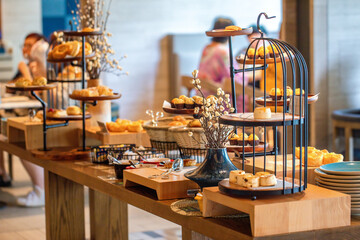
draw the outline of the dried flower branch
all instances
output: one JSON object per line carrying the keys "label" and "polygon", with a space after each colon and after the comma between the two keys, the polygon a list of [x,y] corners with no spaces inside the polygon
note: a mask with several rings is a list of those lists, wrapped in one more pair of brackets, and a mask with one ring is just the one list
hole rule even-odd
{"label": "dried flower branch", "polygon": [[[197,107],[195,108],[194,113],[200,115],[200,122],[204,131],[206,139],[205,147],[212,148],[224,148],[228,140],[229,135],[232,133],[234,128],[231,126],[220,124],[219,120],[221,116],[234,112],[234,108],[231,107],[230,99],[230,95],[225,93],[220,87],[217,90],[216,96],[208,96],[206,99],[201,89],[201,82],[198,78],[198,70],[194,70],[192,74],[193,76],[192,83],[194,86],[200,93],[203,98],[203,105],[201,108]],[[192,135],[190,132],[188,136]]]}

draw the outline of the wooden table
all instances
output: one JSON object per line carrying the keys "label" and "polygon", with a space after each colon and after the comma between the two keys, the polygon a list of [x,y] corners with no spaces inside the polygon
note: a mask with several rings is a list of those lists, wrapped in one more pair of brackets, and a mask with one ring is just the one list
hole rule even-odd
{"label": "wooden table", "polygon": [[109,166],[95,165],[85,161],[57,161],[38,159],[32,156],[21,143],[9,144],[4,136],[0,136],[0,149],[9,152],[44,168],[45,174],[45,189],[46,201],[45,205],[46,215],[46,233],[47,239],[85,239],[84,202],[84,186],[88,186],[90,190],[89,198],[91,239],[128,239],[127,204],[130,204],[141,209],[182,226],[183,239],[209,239],[205,236],[215,239],[275,239],[279,240],[286,239],[357,239],[360,234],[360,217],[352,218],[352,226],[304,232],[258,238],[251,237],[250,222],[248,217],[234,219],[228,218],[216,218],[188,217],[177,214],[170,209],[170,204],[177,200],[170,200],[158,201],[153,193],[141,187],[125,189],[118,180],[113,183],[105,181],[98,177],[106,175],[112,170]]}

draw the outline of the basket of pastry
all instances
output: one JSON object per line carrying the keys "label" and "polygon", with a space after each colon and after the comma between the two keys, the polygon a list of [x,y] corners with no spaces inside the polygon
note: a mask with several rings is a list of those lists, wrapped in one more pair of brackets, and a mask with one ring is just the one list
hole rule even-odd
{"label": "basket of pastry", "polygon": [[[82,57],[82,43],[78,41],[74,40],[75,41],[68,41],[55,46],[54,48],[49,51],[48,56],[48,61],[51,62],[55,62],[65,60],[74,60],[78,58]],[[91,44],[87,42],[85,42],[85,56],[90,56],[93,52],[93,50]]]}
{"label": "basket of pastry", "polygon": [[143,131],[143,125],[144,121],[143,120],[133,121],[125,119],[118,119],[114,122],[107,122],[106,125],[108,131],[111,132],[118,132],[116,133],[123,132],[139,132]]}
{"label": "basket of pastry", "polygon": [[186,148],[205,148],[205,144],[204,139],[206,139],[205,136],[204,131],[199,120],[198,119],[194,119],[189,122],[186,126],[169,128],[169,131],[173,133],[173,136],[175,140],[179,147]]}
{"label": "basket of pastry", "polygon": [[100,100],[108,100],[117,99],[121,97],[121,94],[117,93],[114,93],[113,90],[106,86],[101,85],[96,87],[91,87],[84,89],[75,89],[70,96],[70,98],[77,100],[87,101],[88,100],[95,100],[93,101]]}
{"label": "basket of pastry", "polygon": [[95,146],[91,147],[91,159],[93,163],[108,163],[108,157],[107,159],[108,154],[111,154],[118,159],[121,159],[123,153],[135,147],[135,144],[121,144],[117,145],[111,145]]}
{"label": "basket of pastry", "polygon": [[174,117],[168,117],[162,118],[157,122],[159,123],[155,124],[154,125],[152,121],[148,121],[144,123],[143,127],[147,132],[151,140],[163,142],[176,142],[173,132],[168,131],[172,127],[179,127],[186,126],[189,122],[193,120],[193,118],[191,117],[176,116]]}

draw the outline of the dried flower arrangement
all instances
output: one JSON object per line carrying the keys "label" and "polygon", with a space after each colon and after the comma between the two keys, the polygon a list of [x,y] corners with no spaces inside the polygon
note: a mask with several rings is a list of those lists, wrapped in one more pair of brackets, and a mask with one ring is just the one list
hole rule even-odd
{"label": "dried flower arrangement", "polygon": [[[208,148],[212,148],[216,149],[220,148],[224,148],[229,138],[229,135],[233,133],[234,128],[231,126],[220,124],[219,121],[221,116],[234,112],[234,108],[231,106],[230,99],[230,95],[225,93],[221,88],[217,88],[217,96],[210,96],[206,99],[201,89],[201,82],[198,78],[198,70],[194,70],[192,73],[193,77],[192,84],[194,85],[195,89],[199,91],[203,99],[203,105],[201,108],[197,107],[194,109],[194,113],[198,115],[206,138],[205,145]],[[192,137],[193,133],[189,131],[189,136]],[[194,138],[196,142],[197,140]]]}
{"label": "dried flower arrangement", "polygon": [[84,6],[80,5],[79,0],[74,0],[76,4],[77,10],[71,12],[73,15],[73,23],[78,31],[79,31],[86,27],[102,32],[102,35],[89,38],[87,40],[95,51],[95,57],[87,60],[87,69],[91,79],[95,79],[99,78],[102,72],[111,73],[117,76],[130,74],[128,72],[124,72],[120,62],[128,55],[124,55],[118,58],[116,57],[111,45],[108,41],[112,34],[107,31],[107,24],[110,13],[110,8],[112,0],[107,1],[105,0],[86,0]]}

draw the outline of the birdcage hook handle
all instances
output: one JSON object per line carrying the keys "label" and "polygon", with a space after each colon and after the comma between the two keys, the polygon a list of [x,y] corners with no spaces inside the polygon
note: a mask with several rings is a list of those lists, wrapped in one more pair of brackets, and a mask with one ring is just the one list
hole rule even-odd
{"label": "birdcage hook handle", "polygon": [[273,16],[269,17],[265,12],[261,12],[263,13],[260,13],[257,19],[257,28],[261,35],[261,37],[263,37],[263,33],[260,28],[260,19],[262,15],[264,15],[266,19],[271,19],[276,17],[277,16]]}

